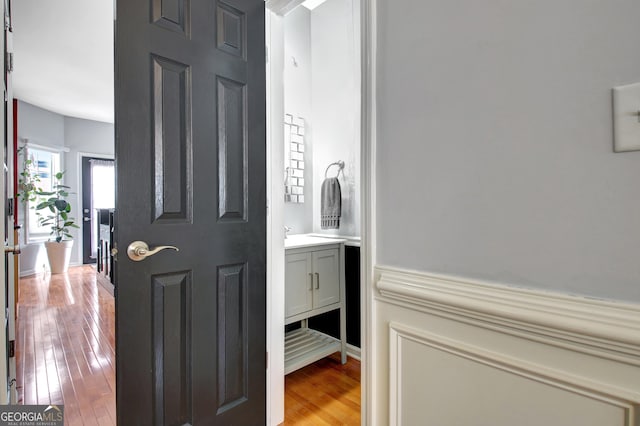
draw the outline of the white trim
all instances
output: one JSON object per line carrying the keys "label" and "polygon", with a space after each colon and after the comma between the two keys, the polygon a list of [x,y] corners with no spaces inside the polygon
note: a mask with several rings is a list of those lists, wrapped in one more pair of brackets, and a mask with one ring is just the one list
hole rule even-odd
{"label": "white trim", "polygon": [[347,343],[346,348],[347,355],[352,358],[356,359],[361,362],[361,348],[358,347]]}
{"label": "white trim", "polygon": [[56,145],[44,145],[31,142],[31,139],[27,138],[19,138],[20,142],[22,142],[23,146],[36,148],[37,149],[44,150],[52,152],[61,153],[66,153],[70,152],[70,148],[68,147]]}
{"label": "white trim", "polygon": [[611,302],[541,291],[510,287],[473,280],[377,266],[379,300],[408,308],[516,336],[523,336],[530,340],[640,367],[640,305]]}
{"label": "white trim", "polygon": [[19,274],[20,278],[26,277],[30,276],[35,275],[39,272],[36,271],[36,269],[30,269],[28,270],[22,271],[21,270]]}
{"label": "white trim", "polygon": [[535,363],[483,348],[422,330],[418,330],[392,321],[389,325],[389,362],[390,370],[389,403],[390,425],[402,425],[400,406],[402,402],[402,381],[401,374],[403,370],[402,359],[402,340],[409,340],[434,349],[512,374],[532,380],[620,408],[625,412],[625,425],[631,426],[635,424],[634,417],[635,405],[640,397],[639,393],[590,378],[547,367],[539,363]]}
{"label": "white trim", "polygon": [[377,381],[374,372],[376,363],[374,327],[375,315],[373,308],[374,298],[374,274],[376,239],[376,100],[376,0],[361,0],[361,70],[362,74],[361,85],[361,215],[362,232],[361,267],[361,346],[362,350],[361,361],[361,425],[374,425],[386,423],[375,417],[373,398],[377,390]]}
{"label": "white trim", "polygon": [[267,346],[268,355],[267,376],[267,424],[274,426],[284,422],[284,393],[285,349],[284,326],[284,277],[285,261],[284,238],[284,188],[281,170],[284,170],[284,154],[282,117],[284,117],[284,91],[282,78],[284,66],[284,50],[272,46],[284,45],[283,18],[271,12],[268,3],[265,15],[265,40],[267,47],[266,77],[267,113],[267,253]]}

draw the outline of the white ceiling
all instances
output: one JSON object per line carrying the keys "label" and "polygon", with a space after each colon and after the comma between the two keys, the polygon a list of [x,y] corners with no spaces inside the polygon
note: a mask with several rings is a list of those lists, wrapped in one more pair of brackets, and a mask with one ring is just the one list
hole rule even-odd
{"label": "white ceiling", "polygon": [[113,123],[113,0],[18,0],[12,2],[14,58],[13,89],[15,98],[64,115]]}

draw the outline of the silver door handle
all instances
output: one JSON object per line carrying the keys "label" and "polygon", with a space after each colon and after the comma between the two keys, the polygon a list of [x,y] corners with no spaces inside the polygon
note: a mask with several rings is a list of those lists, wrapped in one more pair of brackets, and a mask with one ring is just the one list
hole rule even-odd
{"label": "silver door handle", "polygon": [[143,261],[146,257],[151,256],[162,250],[167,249],[172,249],[176,251],[180,251],[177,247],[173,246],[159,246],[151,250],[146,242],[142,241],[134,241],[128,246],[127,251],[128,256],[131,260],[136,261]]}
{"label": "silver door handle", "polygon": [[319,281],[319,273],[317,272],[315,273],[316,279],[316,289],[319,289],[320,286]]}

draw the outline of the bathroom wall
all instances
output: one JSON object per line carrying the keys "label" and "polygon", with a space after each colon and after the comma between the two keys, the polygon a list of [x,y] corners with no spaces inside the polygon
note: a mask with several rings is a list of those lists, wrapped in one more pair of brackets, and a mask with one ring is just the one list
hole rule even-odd
{"label": "bathroom wall", "polygon": [[[314,142],[313,147],[313,232],[320,233],[360,237],[360,75],[359,2],[355,0],[328,0],[312,11],[311,16],[312,109]],[[321,209],[320,204],[321,187],[328,164],[340,160],[345,162],[344,173],[339,174],[342,193],[342,213],[340,229],[335,230],[322,230],[320,226]],[[334,166],[329,169],[327,177],[335,176],[338,169]]]}
{"label": "bathroom wall", "polygon": [[[360,79],[359,2],[355,0],[328,0],[311,11],[301,5],[286,15],[284,21],[285,57],[284,61],[285,101],[285,112],[305,119],[305,200],[303,204],[285,203],[285,225],[293,228],[291,232],[296,234],[312,232],[353,237],[360,237],[360,195],[359,191],[360,159]],[[321,230],[320,225],[320,200],[321,188],[327,166],[338,159],[345,162],[344,173],[340,174],[343,203],[341,226],[339,230]],[[332,176],[336,176],[337,168],[333,167],[328,173]]]}
{"label": "bathroom wall", "polygon": [[[107,156],[114,156],[113,124],[63,116],[18,100],[18,134],[19,140],[27,139],[34,144],[56,148],[66,147],[68,152],[62,152],[62,168],[65,172],[65,183],[70,186],[75,193],[70,195],[69,200],[72,205],[73,213],[77,223],[81,225],[82,207],[78,201],[81,190],[79,176],[79,153],[101,154]],[[22,253],[20,257],[20,275],[24,276],[41,271],[43,266],[48,264],[43,244],[39,243],[25,244],[24,235],[26,231],[23,227],[21,240],[22,248]],[[72,230],[75,241],[71,257],[71,264],[82,264],[81,250],[82,242],[79,236],[81,230]],[[20,211],[21,223],[25,215]]]}
{"label": "bathroom wall", "polygon": [[304,189],[305,203],[285,203],[284,214],[284,225],[292,228],[290,234],[312,233],[313,208],[312,197],[313,188],[312,183],[313,160],[312,146],[313,124],[311,118],[312,110],[311,106],[312,102],[311,82],[312,78],[311,49],[311,13],[307,8],[299,6],[284,17],[284,93],[285,113],[304,118],[305,122],[305,150],[304,157],[305,169],[304,176],[305,182]]}

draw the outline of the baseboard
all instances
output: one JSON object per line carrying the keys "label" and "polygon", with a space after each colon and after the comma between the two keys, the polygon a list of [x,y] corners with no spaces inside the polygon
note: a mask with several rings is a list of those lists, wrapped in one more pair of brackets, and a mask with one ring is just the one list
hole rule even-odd
{"label": "baseboard", "polygon": [[30,269],[28,270],[20,271],[19,276],[21,278],[30,276],[34,275],[38,273],[36,269]]}
{"label": "baseboard", "polygon": [[[36,268],[38,269],[31,269],[20,271],[19,276],[21,278],[30,276],[35,275],[39,273],[45,272],[49,272],[48,266],[46,269]],[[69,265],[69,267],[83,266],[83,263],[71,262]]]}
{"label": "baseboard", "polygon": [[[376,282],[374,332],[376,340],[370,357],[375,360],[374,370],[379,373],[373,399],[376,418],[389,419],[391,425],[411,424],[490,424],[498,426],[516,424],[562,424],[640,426],[640,305],[591,299],[568,295],[519,288],[454,277],[380,266],[375,269]],[[515,419],[536,419],[533,423],[521,423]]]}
{"label": "baseboard", "polygon": [[347,355],[359,361],[361,361],[361,349],[353,345],[347,343],[346,347]]}

